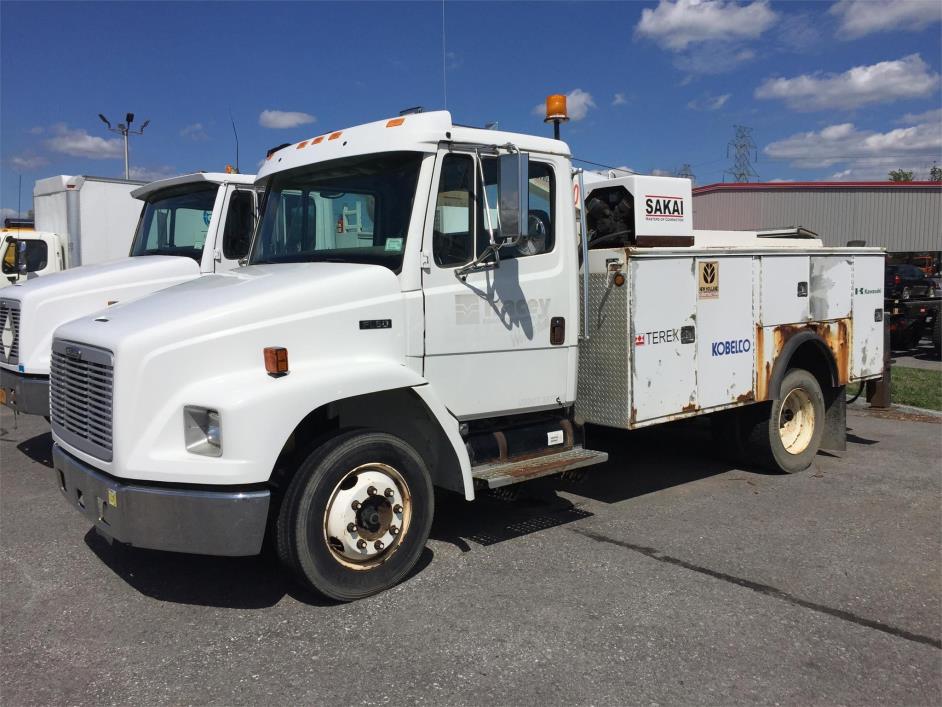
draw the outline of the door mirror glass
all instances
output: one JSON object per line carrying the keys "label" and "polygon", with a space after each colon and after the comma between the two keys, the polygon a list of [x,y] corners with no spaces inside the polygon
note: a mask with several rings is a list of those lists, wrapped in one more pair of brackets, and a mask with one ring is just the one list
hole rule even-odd
{"label": "door mirror glass", "polygon": [[46,242],[42,240],[18,240],[18,254],[17,263],[18,269],[21,274],[37,272],[46,268],[48,261],[48,246]]}
{"label": "door mirror glass", "polygon": [[498,207],[500,228],[499,241],[502,245],[512,245],[522,236],[528,235],[528,188],[529,162],[527,153],[516,152],[502,155],[498,158],[499,168]]}
{"label": "door mirror glass", "polygon": [[246,257],[255,228],[255,204],[253,191],[239,190],[231,194],[223,238],[223,254],[226,259],[237,260]]}

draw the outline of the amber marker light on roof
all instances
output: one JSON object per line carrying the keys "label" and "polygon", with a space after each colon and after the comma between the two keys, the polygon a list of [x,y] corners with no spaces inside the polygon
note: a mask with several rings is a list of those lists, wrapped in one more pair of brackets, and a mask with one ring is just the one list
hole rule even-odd
{"label": "amber marker light on roof", "polygon": [[337,139],[342,135],[342,131],[338,131],[333,133],[328,137],[328,140],[333,140]]}
{"label": "amber marker light on roof", "polygon": [[279,377],[285,375],[289,372],[288,365],[288,353],[286,348],[280,347],[267,347],[263,350],[264,354],[265,367],[268,374],[274,377]]}
{"label": "amber marker light on roof", "polygon": [[318,136],[311,141],[311,145],[315,145],[320,143],[324,140],[324,136]]}
{"label": "amber marker light on roof", "polygon": [[303,141],[299,143],[298,143],[296,147],[296,149],[301,149],[307,146],[308,142],[309,141]]}
{"label": "amber marker light on roof", "polygon": [[402,117],[390,119],[385,126],[388,128],[395,127],[399,126],[403,124],[406,119]]}

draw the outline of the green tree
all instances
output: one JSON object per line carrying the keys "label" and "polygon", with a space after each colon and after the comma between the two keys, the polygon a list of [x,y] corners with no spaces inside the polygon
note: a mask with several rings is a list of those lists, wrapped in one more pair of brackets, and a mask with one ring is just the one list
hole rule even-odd
{"label": "green tree", "polygon": [[888,176],[889,181],[898,182],[912,182],[914,177],[914,172],[901,169],[889,171]]}
{"label": "green tree", "polygon": [[942,182],[942,167],[940,167],[934,163],[929,172],[929,181],[936,182]]}

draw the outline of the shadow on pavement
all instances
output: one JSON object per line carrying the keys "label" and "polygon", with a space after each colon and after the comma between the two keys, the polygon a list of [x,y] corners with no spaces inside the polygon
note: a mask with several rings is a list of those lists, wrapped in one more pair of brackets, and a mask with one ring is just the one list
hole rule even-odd
{"label": "shadow on pavement", "polygon": [[18,450],[34,461],[43,465],[49,468],[53,468],[52,453],[52,441],[51,432],[45,432],[22,442],[16,446]]}
{"label": "shadow on pavement", "polygon": [[[92,528],[84,537],[85,543],[94,554],[117,575],[137,591],[156,600],[185,604],[240,609],[260,609],[274,606],[286,595],[302,603],[314,606],[329,607],[338,603],[309,591],[299,585],[271,553],[250,557],[216,557],[141,549],[109,542]],[[421,571],[432,562],[433,552],[426,548],[409,578]]]}

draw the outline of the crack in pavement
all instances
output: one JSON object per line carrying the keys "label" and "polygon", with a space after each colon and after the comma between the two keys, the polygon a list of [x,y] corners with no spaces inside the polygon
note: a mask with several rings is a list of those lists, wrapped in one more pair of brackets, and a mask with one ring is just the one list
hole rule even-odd
{"label": "crack in pavement", "polygon": [[717,571],[667,555],[656,549],[619,540],[590,531],[569,527],[569,531],[599,542],[610,544],[642,554],[652,559],[686,569],[757,592],[761,594],[852,623],[910,641],[942,649],[942,640],[915,633],[877,621],[856,615],[850,612],[805,600],[774,587]]}

